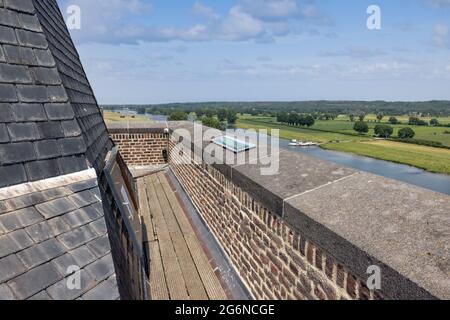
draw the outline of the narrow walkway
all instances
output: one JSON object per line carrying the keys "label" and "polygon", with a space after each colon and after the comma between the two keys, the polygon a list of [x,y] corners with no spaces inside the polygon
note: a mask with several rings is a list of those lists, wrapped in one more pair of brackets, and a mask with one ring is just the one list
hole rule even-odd
{"label": "narrow walkway", "polygon": [[164,172],[160,172],[137,179],[140,206],[146,227],[146,242],[148,246],[150,261],[150,292],[152,300],[226,300],[227,296],[206,255],[193,229],[169,183]]}

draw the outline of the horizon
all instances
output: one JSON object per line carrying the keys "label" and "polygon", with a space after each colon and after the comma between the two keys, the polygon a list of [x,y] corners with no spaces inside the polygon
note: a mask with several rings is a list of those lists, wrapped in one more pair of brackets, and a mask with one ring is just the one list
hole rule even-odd
{"label": "horizon", "polygon": [[[417,101],[450,100],[450,0],[349,1],[339,2],[304,0],[229,0],[218,2],[210,0],[171,1],[153,0],[97,0],[58,0],[67,20],[71,15],[67,11],[68,5],[78,5],[81,11],[81,28],[70,30],[89,78],[101,104],[165,104],[181,101],[196,103],[200,101],[237,101],[242,102],[265,101]],[[380,8],[380,29],[371,30],[366,22],[373,15],[367,11],[373,3]]]}

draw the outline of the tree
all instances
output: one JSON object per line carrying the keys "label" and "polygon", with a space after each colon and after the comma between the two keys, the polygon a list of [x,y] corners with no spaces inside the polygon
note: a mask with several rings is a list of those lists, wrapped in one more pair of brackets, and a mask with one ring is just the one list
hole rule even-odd
{"label": "tree", "polygon": [[297,113],[291,112],[288,117],[288,123],[291,125],[296,125],[298,123],[299,119],[299,117]]}
{"label": "tree", "polygon": [[355,115],[354,114],[350,114],[349,117],[351,122],[354,122],[355,118]]}
{"label": "tree", "polygon": [[303,118],[303,124],[306,126],[310,127],[314,125],[315,123],[314,117],[310,115],[308,115]]}
{"label": "tree", "polygon": [[146,108],[144,107],[139,107],[137,110],[137,114],[140,115],[145,115],[146,113]]}
{"label": "tree", "polygon": [[381,113],[378,113],[377,116],[376,115],[378,121],[381,122],[381,121],[384,117],[385,116]]}
{"label": "tree", "polygon": [[376,125],[374,129],[376,135],[380,137],[389,138],[393,133],[393,128],[391,127],[392,126],[379,124],[380,125]]}
{"label": "tree", "polygon": [[217,113],[218,120],[221,122],[225,121],[227,118],[227,110],[225,109],[219,109]]}
{"label": "tree", "polygon": [[224,129],[223,125],[215,118],[206,116],[202,118],[202,123],[203,125],[208,127],[217,129],[221,130],[225,130]]}
{"label": "tree", "polygon": [[288,114],[285,112],[279,112],[277,115],[277,122],[283,123],[287,123],[288,121]]}
{"label": "tree", "polygon": [[436,118],[432,119],[431,118],[430,125],[435,126],[439,126],[439,122],[438,119],[434,119]]}
{"label": "tree", "polygon": [[363,112],[362,111],[359,115],[359,118],[360,122],[364,122],[364,120],[366,116],[367,115]]}
{"label": "tree", "polygon": [[184,121],[188,120],[188,114],[186,112],[179,110],[177,111],[173,111],[175,112],[170,113],[169,117],[169,121]]}
{"label": "tree", "polygon": [[390,124],[395,125],[399,123],[398,119],[395,117],[390,117],[389,119],[389,123],[392,123]]}
{"label": "tree", "polygon": [[228,111],[227,109],[226,117],[229,124],[235,124],[238,118],[236,111],[229,109]]}
{"label": "tree", "polygon": [[355,131],[361,134],[370,132],[369,131],[369,127],[367,123],[363,121],[359,121],[355,123],[354,128]]}
{"label": "tree", "polygon": [[400,129],[398,133],[398,137],[401,139],[410,139],[414,138],[415,134],[414,130],[409,127],[405,127],[405,128]]}
{"label": "tree", "polygon": [[410,117],[409,120],[409,125],[426,126],[429,124],[427,122],[423,120],[418,118],[419,117]]}

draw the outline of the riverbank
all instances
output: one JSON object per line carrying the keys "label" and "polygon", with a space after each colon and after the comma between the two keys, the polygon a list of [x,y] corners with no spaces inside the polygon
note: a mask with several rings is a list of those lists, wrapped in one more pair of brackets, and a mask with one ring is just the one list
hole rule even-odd
{"label": "riverbank", "polygon": [[[244,129],[268,129],[270,134],[270,129],[279,129],[281,138],[290,140],[293,139],[311,141],[320,143],[323,149],[345,152],[362,156],[413,166],[425,170],[429,172],[450,175],[450,150],[389,141],[381,141],[366,137],[362,137],[330,132],[323,132],[315,130],[310,130],[306,128],[298,128],[280,124],[275,122],[260,122],[256,119],[243,118],[238,120],[236,127]],[[330,143],[333,141],[342,141],[339,143]]]}

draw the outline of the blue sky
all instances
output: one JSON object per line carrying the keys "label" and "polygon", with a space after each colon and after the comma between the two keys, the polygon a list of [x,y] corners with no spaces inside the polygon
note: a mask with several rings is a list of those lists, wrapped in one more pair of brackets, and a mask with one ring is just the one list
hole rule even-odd
{"label": "blue sky", "polygon": [[[59,0],[63,13],[71,3],[81,7],[81,29],[71,31],[88,75],[100,103],[150,103],[215,101],[322,100],[417,100],[450,99],[450,0],[219,0]],[[368,6],[374,4],[381,8],[382,30],[369,30],[366,25]]]}

